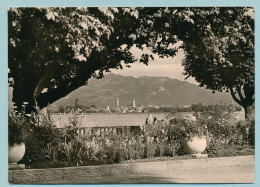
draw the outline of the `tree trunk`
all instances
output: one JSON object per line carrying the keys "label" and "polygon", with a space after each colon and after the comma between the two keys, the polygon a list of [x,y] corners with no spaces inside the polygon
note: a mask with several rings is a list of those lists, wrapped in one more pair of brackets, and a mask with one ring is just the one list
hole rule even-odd
{"label": "tree trunk", "polygon": [[252,106],[247,106],[243,107],[244,109],[245,115],[245,119],[246,121],[251,120],[254,118],[254,107]]}
{"label": "tree trunk", "polygon": [[16,86],[14,86],[13,93],[13,98],[12,100],[17,108],[16,109],[19,113],[24,112],[27,114],[29,114],[34,111],[35,111],[35,103],[33,99],[33,91],[29,89],[26,87],[23,89]]}
{"label": "tree trunk", "polygon": [[[232,97],[238,104],[244,108],[245,116],[245,120],[251,120],[254,115],[253,116],[254,108],[253,106],[254,102],[254,89],[250,89],[250,91],[247,90],[249,90],[247,86],[242,86],[244,87],[237,87],[234,91],[233,88],[230,88],[231,93]],[[244,92],[244,94],[241,93],[242,89]],[[237,96],[236,94],[237,91]]]}

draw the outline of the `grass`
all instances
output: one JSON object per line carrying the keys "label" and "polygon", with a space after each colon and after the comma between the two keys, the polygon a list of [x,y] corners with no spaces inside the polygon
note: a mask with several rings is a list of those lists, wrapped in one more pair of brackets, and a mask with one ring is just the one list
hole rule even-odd
{"label": "grass", "polygon": [[69,166],[67,162],[55,161],[45,161],[43,162],[36,162],[30,165],[26,165],[26,167],[25,165],[26,169],[38,169],[53,168],[60,168],[69,167],[70,165]]}
{"label": "grass", "polygon": [[219,157],[223,157],[240,156],[253,155],[255,154],[255,150],[254,147],[250,146],[241,146],[235,145],[233,146],[225,145],[220,148],[217,149],[214,153],[215,154],[208,154],[209,158]]}
{"label": "grass", "polygon": [[184,155],[182,156],[165,157],[161,157],[147,158],[143,159],[129,160],[127,160],[119,163],[125,164],[130,163],[136,163],[151,162],[167,161],[178,160],[183,160],[192,159],[192,155]]}
{"label": "grass", "polygon": [[[251,155],[255,155],[255,150],[253,147],[249,146],[240,146],[236,145],[236,146],[225,145],[220,148],[213,154],[208,154],[209,159],[210,158],[223,157],[242,156]],[[183,160],[192,159],[192,155],[183,155],[183,156],[165,157],[161,157],[149,158],[133,160],[129,160],[121,162],[122,163],[134,163],[149,162],[166,161],[179,160]]]}

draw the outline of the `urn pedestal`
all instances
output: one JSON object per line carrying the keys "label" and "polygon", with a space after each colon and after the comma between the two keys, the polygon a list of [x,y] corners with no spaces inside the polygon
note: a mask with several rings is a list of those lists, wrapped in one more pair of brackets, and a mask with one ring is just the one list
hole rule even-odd
{"label": "urn pedestal", "polygon": [[8,169],[12,170],[15,169],[24,169],[25,167],[25,165],[23,164],[17,164],[17,162],[19,162],[23,157],[25,153],[25,144],[23,143],[19,144],[15,144],[12,146],[8,146]]}
{"label": "urn pedestal", "polygon": [[190,139],[185,139],[183,142],[183,146],[186,152],[193,155],[193,158],[205,158],[209,157],[205,154],[200,154],[206,149],[207,143],[206,137],[194,137]]}

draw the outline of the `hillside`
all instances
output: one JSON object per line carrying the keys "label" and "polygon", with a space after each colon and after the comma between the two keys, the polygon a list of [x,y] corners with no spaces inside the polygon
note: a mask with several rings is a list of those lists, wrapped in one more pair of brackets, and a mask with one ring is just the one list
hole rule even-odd
{"label": "hillside", "polygon": [[99,80],[95,79],[90,79],[88,85],[79,88],[65,97],[55,102],[54,105],[58,106],[73,105],[77,97],[79,101],[79,104],[90,105],[94,104],[98,107],[102,106],[103,107],[107,106],[114,107],[116,106],[116,98],[119,98],[120,105],[130,105],[134,97],[136,101],[136,105],[189,105],[198,103],[211,104],[219,103],[221,101],[229,103],[232,101],[230,94],[217,92],[213,95],[211,90],[207,90],[185,81],[179,81],[179,80],[162,77],[141,77],[137,78],[112,74],[108,74],[104,78]]}

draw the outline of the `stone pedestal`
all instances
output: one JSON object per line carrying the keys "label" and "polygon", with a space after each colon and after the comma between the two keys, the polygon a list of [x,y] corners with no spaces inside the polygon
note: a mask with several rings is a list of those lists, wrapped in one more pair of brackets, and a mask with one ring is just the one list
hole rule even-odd
{"label": "stone pedestal", "polygon": [[25,169],[25,164],[10,164],[9,162],[8,166],[8,170],[20,170]]}
{"label": "stone pedestal", "polygon": [[208,154],[203,154],[200,153],[196,154],[192,154],[192,158],[198,159],[203,158],[208,158]]}

